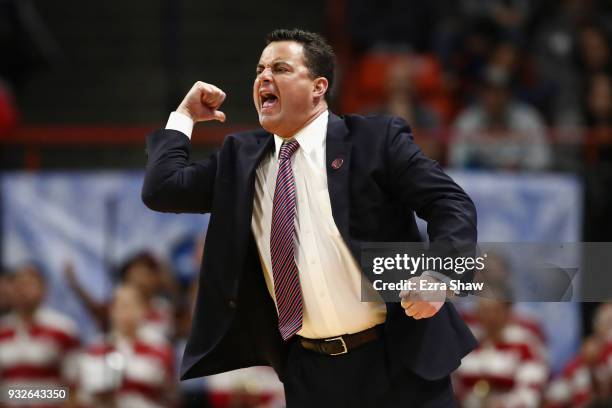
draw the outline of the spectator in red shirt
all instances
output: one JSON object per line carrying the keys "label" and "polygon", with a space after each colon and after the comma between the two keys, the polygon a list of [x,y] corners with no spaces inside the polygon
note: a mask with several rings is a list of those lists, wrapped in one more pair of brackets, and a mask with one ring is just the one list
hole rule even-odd
{"label": "spectator in red shirt", "polygon": [[588,406],[593,403],[612,404],[612,304],[607,303],[600,306],[595,315],[593,323],[594,333],[584,341],[580,351],[567,365],[559,376],[552,381],[548,388],[546,395],[546,408],[578,408]]}
{"label": "spectator in red shirt", "polygon": [[499,408],[524,407],[539,407],[542,390],[548,378],[548,368],[539,343],[535,341],[532,332],[519,324],[515,324],[512,319],[512,303],[486,299],[481,299],[478,304],[477,315],[482,328],[481,332],[478,336],[479,347],[464,358],[454,378],[457,395],[464,407],[494,407]]}
{"label": "spectator in red shirt", "polygon": [[175,390],[174,354],[169,344],[143,329],[142,323],[146,312],[145,300],[139,290],[129,285],[124,285],[116,288],[110,308],[111,331],[102,339],[94,343],[82,357],[79,366],[81,397],[84,404],[91,407],[110,406],[118,408],[129,408],[133,407],[154,408],[171,406],[175,401]]}
{"label": "spectator in red shirt", "polygon": [[[46,283],[41,269],[33,264],[28,264],[17,269],[11,280],[11,286],[13,293],[11,297],[12,311],[0,319],[0,385],[7,387],[15,387],[19,385],[30,388],[39,387],[54,389],[64,386],[72,387],[76,381],[78,349],[80,344],[77,325],[68,317],[43,305],[46,292]],[[68,389],[67,394],[73,394]]]}

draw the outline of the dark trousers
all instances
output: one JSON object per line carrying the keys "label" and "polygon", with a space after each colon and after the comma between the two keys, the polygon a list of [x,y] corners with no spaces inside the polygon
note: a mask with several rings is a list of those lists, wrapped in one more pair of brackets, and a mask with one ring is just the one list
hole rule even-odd
{"label": "dark trousers", "polygon": [[303,348],[294,337],[290,348],[284,384],[287,408],[323,408],[327,407],[346,408],[399,408],[403,407],[418,408],[439,408],[456,407],[449,377],[434,381],[428,381],[411,372],[408,368],[391,378],[388,372],[384,342],[382,338],[365,344],[343,355],[333,356],[322,355]]}

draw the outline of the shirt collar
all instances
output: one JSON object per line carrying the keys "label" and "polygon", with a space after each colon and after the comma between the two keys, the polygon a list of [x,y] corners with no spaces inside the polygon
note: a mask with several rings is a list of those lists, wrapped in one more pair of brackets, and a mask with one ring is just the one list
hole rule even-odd
{"label": "shirt collar", "polygon": [[286,140],[290,140],[294,139],[298,141],[301,149],[303,149],[306,154],[310,154],[313,150],[322,145],[326,135],[329,113],[327,109],[311,122],[296,133],[292,138],[284,139],[276,134],[274,135],[275,143],[275,158],[278,159],[278,157],[282,143]]}

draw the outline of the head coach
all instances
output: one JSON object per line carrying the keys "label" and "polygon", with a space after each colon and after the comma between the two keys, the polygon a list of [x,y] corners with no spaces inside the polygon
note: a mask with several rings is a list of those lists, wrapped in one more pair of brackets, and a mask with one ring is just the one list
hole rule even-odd
{"label": "head coach", "polygon": [[[143,201],[152,210],[179,213],[211,213],[206,240],[193,325],[182,363],[182,380],[254,365],[271,365],[284,385],[288,407],[443,407],[454,406],[450,374],[477,344],[451,303],[408,296],[401,302],[362,302],[360,297],[363,275],[357,262],[362,242],[419,242],[414,213],[427,221],[430,242],[476,242],[476,211],[465,192],[416,146],[408,125],[398,117],[345,115],[341,118],[328,110],[328,100],[334,77],[335,53],[320,35],[300,30],[277,30],[269,34],[254,75],[253,98],[262,129],[227,135],[221,148],[204,161],[190,162],[190,139],[194,122],[227,119],[219,109],[227,94],[213,85],[197,81],[170,117],[166,127],[147,136],[148,161],[142,192]],[[418,279],[440,279],[434,275]]]}

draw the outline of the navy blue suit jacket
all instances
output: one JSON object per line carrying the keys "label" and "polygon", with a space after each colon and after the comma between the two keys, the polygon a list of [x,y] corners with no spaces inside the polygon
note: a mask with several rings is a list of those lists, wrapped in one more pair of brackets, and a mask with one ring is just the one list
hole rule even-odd
{"label": "navy blue suit jacket", "polygon": [[[251,227],[255,171],[262,158],[275,149],[273,136],[263,129],[227,135],[220,150],[206,160],[189,163],[190,143],[186,135],[172,130],[158,130],[147,137],[148,162],[142,192],[142,200],[152,210],[167,212],[211,213],[205,247],[193,324],[182,363],[181,378],[186,379],[254,365],[272,365],[282,381],[287,349],[279,334],[275,307],[266,287]],[[340,117],[330,113],[326,143],[326,164],[333,219],[356,260],[360,259],[360,243],[365,242],[420,242],[414,214],[427,221],[429,239],[433,242],[463,243],[476,242],[477,235],[475,207],[466,193],[443,172],[438,163],[426,157],[414,142],[410,129],[404,121],[396,117],[347,115]],[[437,379],[447,375],[459,366],[461,358],[475,347],[476,341],[449,301],[432,318],[416,320],[405,315],[399,303],[386,303],[385,339],[391,371],[408,369],[427,379]],[[331,163],[339,157],[344,164],[338,168]]]}

